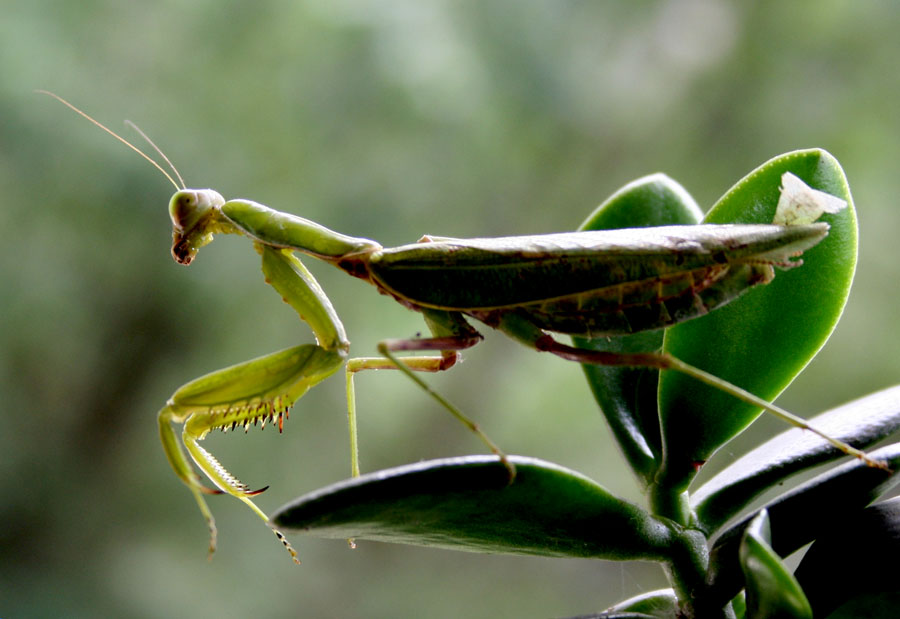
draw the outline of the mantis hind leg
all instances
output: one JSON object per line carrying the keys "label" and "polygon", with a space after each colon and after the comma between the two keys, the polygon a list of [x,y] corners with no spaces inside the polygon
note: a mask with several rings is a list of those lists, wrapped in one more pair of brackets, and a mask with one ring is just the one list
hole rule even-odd
{"label": "mantis hind leg", "polygon": [[[484,338],[458,313],[424,309],[422,313],[434,337],[410,339],[391,339],[380,342],[377,348],[382,357],[358,358],[349,360],[346,367],[348,414],[351,448],[351,471],[354,477],[359,475],[358,450],[354,377],[358,371],[390,369],[401,371],[479,438],[491,452],[500,457],[501,461],[509,472],[511,482],[515,475],[515,469],[501,449],[480,429],[479,425],[426,383],[416,372],[438,372],[447,370],[459,361],[459,351],[476,345]],[[440,351],[440,356],[398,357],[396,351]]]}
{"label": "mantis hind leg", "polygon": [[497,328],[522,343],[538,351],[551,353],[566,360],[596,365],[645,367],[678,371],[747,403],[759,407],[785,422],[819,436],[844,453],[859,459],[871,467],[885,469],[885,463],[873,459],[866,453],[830,436],[810,425],[803,419],[765,400],[742,388],[666,353],[622,353],[581,349],[561,343],[546,332],[524,319],[510,314],[502,318]]}

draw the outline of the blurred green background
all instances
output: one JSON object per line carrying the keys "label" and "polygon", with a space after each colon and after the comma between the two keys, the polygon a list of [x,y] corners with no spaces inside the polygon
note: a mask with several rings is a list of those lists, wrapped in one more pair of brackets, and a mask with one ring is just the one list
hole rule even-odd
{"label": "blurred green background", "polygon": [[[362,542],[355,552],[342,543],[292,536],[305,564],[296,568],[259,520],[236,500],[212,497],[220,534],[220,551],[207,563],[205,527],[192,498],[166,464],[157,437],[156,412],[176,387],[199,374],[309,339],[308,330],[262,281],[257,257],[246,240],[226,236],[203,250],[189,270],[172,262],[167,204],[172,188],[150,165],[34,88],[54,90],[130,138],[122,119],[137,121],[177,164],[188,184],[258,201],[388,245],[415,241],[420,235],[479,236],[571,230],[608,194],[635,177],[662,170],[681,182],[706,209],[739,178],[770,157],[795,148],[824,146],[842,162],[853,190],[862,230],[858,273],[847,312],[829,344],[779,402],[808,415],[895,383],[900,375],[898,308],[900,157],[900,10],[894,2],[732,2],[680,0],[621,3],[505,1],[443,2],[338,0],[227,2],[184,0],[149,2],[11,0],[0,15],[0,224],[0,402],[0,617],[365,616],[563,616],[599,610],[620,598],[664,585],[657,566],[477,555]],[[611,441],[576,365],[534,354],[488,332],[487,342],[466,354],[466,363],[431,382],[474,417],[505,449],[574,467],[633,501],[643,500]],[[206,446],[251,487],[272,486],[258,501],[265,510],[348,475],[343,384],[338,377],[314,390],[296,406],[284,434],[212,435]],[[480,452],[480,444],[399,375],[372,373],[358,379],[363,467],[368,471],[421,459]],[[418,316],[325,265],[310,264],[343,318],[357,355],[371,354],[379,338],[412,336],[424,327]],[[765,419],[741,437],[748,444],[783,428]],[[732,457],[730,448],[709,464],[712,469]]]}

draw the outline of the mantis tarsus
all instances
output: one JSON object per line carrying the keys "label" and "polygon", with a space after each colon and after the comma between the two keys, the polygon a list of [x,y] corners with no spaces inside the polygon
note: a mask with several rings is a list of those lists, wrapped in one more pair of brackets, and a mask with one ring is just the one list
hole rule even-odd
{"label": "mantis tarsus", "polygon": [[[343,235],[309,220],[242,199],[226,200],[212,189],[191,189],[174,181],[153,159],[55,94],[44,91],[104,129],[152,162],[177,187],[168,207],[173,224],[172,256],[186,266],[216,234],[241,234],[251,239],[262,260],[262,269],[267,281],[313,330],[317,343],[300,345],[208,374],[177,389],[159,414],[160,436],[168,459],[179,478],[190,488],[210,528],[210,554],[215,550],[216,525],[203,495],[227,493],[243,501],[268,524],[268,516],[251,501],[255,494],[198,444],[211,431],[277,422],[280,431],[291,406],[310,388],[346,366],[352,473],[358,475],[353,374],[368,369],[400,369],[471,429],[509,469],[511,483],[516,472],[503,453],[472,421],[426,385],[415,373],[445,371],[458,361],[459,351],[475,345],[483,338],[466,319],[474,319],[496,329],[531,348],[579,363],[652,367],[682,372],[823,437],[841,450],[874,466],[884,466],[860,451],[809,426],[805,421],[727,382],[664,353],[623,354],[579,349],[556,340],[551,333],[596,337],[662,328],[705,314],[775,276],[774,267],[791,268],[802,263],[791,260],[822,240],[828,233],[828,223],[814,223],[822,213],[844,208],[843,200],[810,188],[793,175],[785,174],[776,222],[769,225],[696,225],[497,238],[465,239],[425,236],[416,243],[388,249],[371,240]],[[294,252],[328,262],[422,315],[433,337],[385,340],[378,345],[379,357],[349,359],[349,340],[331,302]],[[396,357],[396,351],[437,351],[433,356]],[[192,466],[193,462],[217,488],[206,487]],[[296,553],[281,533],[272,528],[296,561]],[[172,423],[184,424],[181,443]]]}

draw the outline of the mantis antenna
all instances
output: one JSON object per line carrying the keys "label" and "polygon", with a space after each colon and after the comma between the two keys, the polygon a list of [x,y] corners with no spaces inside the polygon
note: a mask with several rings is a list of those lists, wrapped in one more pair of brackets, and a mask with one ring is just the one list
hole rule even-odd
{"label": "mantis antenna", "polygon": [[135,128],[139,133],[163,158],[171,167],[182,184],[179,186],[174,180],[157,162],[135,146],[63,98],[49,91],[39,89],[34,92],[47,95],[55,99],[109,134],[133,150],[149,162],[161,172],[175,187],[177,191],[186,188],[182,178],[170,161],[150,139],[138,128],[128,120],[129,125]]}
{"label": "mantis antenna", "polygon": [[181,188],[185,190],[186,186],[182,177],[174,165],[164,153],[136,124],[129,120],[125,120],[125,124],[137,132],[162,158],[170,167],[178,179],[181,184]]}

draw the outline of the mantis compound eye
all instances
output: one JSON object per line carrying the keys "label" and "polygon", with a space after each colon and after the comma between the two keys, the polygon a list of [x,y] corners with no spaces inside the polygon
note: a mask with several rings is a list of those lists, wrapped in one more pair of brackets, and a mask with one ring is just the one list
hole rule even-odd
{"label": "mantis compound eye", "polygon": [[189,192],[179,191],[172,199],[170,203],[170,216],[174,227],[184,230],[188,226],[184,225],[191,220],[196,200],[194,196]]}
{"label": "mantis compound eye", "polygon": [[216,191],[209,189],[187,189],[176,192],[170,200],[169,209],[169,214],[175,229],[182,232],[188,232],[208,217],[211,211],[220,208],[225,202],[224,198]]}

